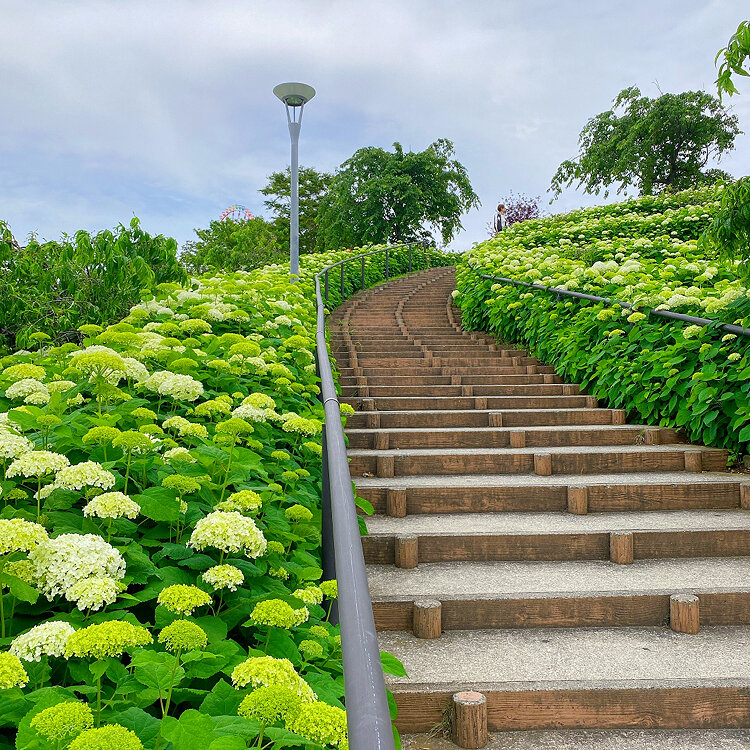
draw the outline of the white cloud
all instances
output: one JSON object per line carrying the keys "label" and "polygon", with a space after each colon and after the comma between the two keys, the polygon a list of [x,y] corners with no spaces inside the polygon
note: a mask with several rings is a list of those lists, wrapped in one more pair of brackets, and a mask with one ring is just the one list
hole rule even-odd
{"label": "white cloud", "polygon": [[[48,237],[83,226],[96,228],[141,215],[150,230],[174,233],[182,242],[230,203],[241,201],[257,212],[263,206],[257,190],[270,172],[287,165],[289,148],[282,107],[270,91],[281,80],[306,80],[319,90],[306,112],[301,145],[302,163],[332,169],[362,145],[389,146],[395,140],[419,151],[438,136],[452,138],[485,207],[468,215],[458,247],[482,238],[495,199],[511,190],[543,195],[558,163],[576,152],[576,136],[589,117],[606,108],[621,88],[634,84],[650,95],[658,94],[654,80],[667,92],[714,86],[713,58],[743,17],[745,2],[684,0],[599,2],[401,0],[331,0],[288,0],[241,2],[225,0],[75,0],[4,0],[0,14],[4,42],[0,49],[0,101],[6,114],[0,120],[0,212],[21,236],[35,227]],[[747,135],[722,165],[736,174],[750,172]],[[750,129],[750,88],[731,103]],[[598,201],[570,191],[554,206],[555,210]]]}

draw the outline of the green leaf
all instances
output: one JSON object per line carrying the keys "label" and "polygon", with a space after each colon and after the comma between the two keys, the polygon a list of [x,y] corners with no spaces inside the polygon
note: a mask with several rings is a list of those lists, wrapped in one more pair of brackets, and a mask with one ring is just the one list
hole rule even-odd
{"label": "green leaf", "polygon": [[165,739],[172,742],[172,750],[209,750],[211,743],[217,738],[214,729],[214,723],[211,717],[191,708],[182,713],[178,720],[171,717],[165,718],[162,723],[162,733]]}
{"label": "green leaf", "polygon": [[180,515],[176,493],[172,490],[160,487],[150,487],[141,494],[133,496],[133,500],[141,506],[141,514],[152,520],[159,522],[174,522],[178,520]]}
{"label": "green leaf", "polygon": [[6,572],[2,576],[2,582],[6,585],[13,596],[22,601],[31,603],[35,603],[39,597],[39,593],[36,589],[17,577]]}
{"label": "green leaf", "polygon": [[200,711],[212,716],[227,715],[236,715],[237,709],[243,698],[243,694],[234,688],[228,683],[224,679],[220,679],[204,699],[200,707]]}
{"label": "green leaf", "polygon": [[177,665],[177,659],[173,655],[163,652],[157,652],[141,650],[132,658],[132,663],[136,680],[146,687],[156,690],[161,694],[166,694],[170,688],[179,684],[185,676],[185,671],[182,667]]}
{"label": "green leaf", "polygon": [[110,720],[110,723],[117,723],[134,732],[146,747],[152,746],[158,734],[160,721],[156,718],[142,709],[135,706],[131,706],[125,710],[113,715]]}
{"label": "green leaf", "polygon": [[382,650],[380,653],[381,661],[384,673],[393,675],[395,676],[404,677],[408,676],[406,671],[401,661],[391,654]]}

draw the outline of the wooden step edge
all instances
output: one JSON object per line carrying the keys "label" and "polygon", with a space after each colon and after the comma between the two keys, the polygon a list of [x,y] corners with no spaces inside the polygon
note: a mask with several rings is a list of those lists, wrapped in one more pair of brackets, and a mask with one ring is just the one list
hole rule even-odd
{"label": "wooden step edge", "polygon": [[[694,530],[639,530],[537,533],[427,534],[417,534],[417,563],[532,561],[610,560],[616,563],[629,563],[635,560],[731,557],[750,556],[750,529],[698,529]],[[370,534],[361,538],[366,564],[385,565],[396,564],[395,552],[399,538],[399,534]],[[626,558],[619,556],[617,543],[623,536],[627,542],[629,551]]]}
{"label": "wooden step edge", "polygon": [[742,728],[750,726],[750,682],[739,680],[705,681],[698,683],[677,680],[620,682],[600,681],[588,683],[500,683],[415,685],[392,683],[388,685],[394,696],[398,709],[397,728],[402,732],[428,732],[442,724],[454,694],[464,690],[475,690],[486,696],[487,722],[490,731],[558,729],[631,729],[635,728],[684,729]]}
{"label": "wooden step edge", "polygon": [[[440,603],[440,627],[441,631],[532,628],[649,627],[669,626],[673,597],[688,594],[697,598],[696,621],[701,627],[750,625],[750,591],[702,590],[698,587],[690,590],[670,592],[596,592],[536,594],[522,594],[492,597],[446,597],[432,593],[425,596]],[[377,631],[412,631],[414,627],[415,600],[403,597],[376,599],[372,603]],[[680,625],[674,625],[673,630],[680,630]]]}

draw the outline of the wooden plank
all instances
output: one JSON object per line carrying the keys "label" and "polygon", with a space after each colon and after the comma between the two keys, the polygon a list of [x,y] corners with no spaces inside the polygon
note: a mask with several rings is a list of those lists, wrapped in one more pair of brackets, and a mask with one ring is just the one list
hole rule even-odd
{"label": "wooden plank", "polygon": [[700,604],[700,620],[702,626],[741,625],[750,625],[750,592],[737,592],[705,593],[695,592],[699,594]]}
{"label": "wooden plank", "polygon": [[739,483],[701,483],[692,484],[648,485],[589,485],[589,512],[625,511],[632,510],[675,510],[717,508],[739,508]]}
{"label": "wooden plank", "polygon": [[667,558],[716,557],[745,556],[750,555],[750,530],[734,529],[730,530],[667,531],[633,531],[634,559]]}
{"label": "wooden plank", "polygon": [[[693,687],[592,688],[521,690],[493,690],[491,685],[471,686],[487,696],[489,731],[548,729],[683,729],[741,728],[750,726],[750,687],[699,686]],[[398,708],[397,728],[403,732],[427,732],[441,722],[444,710],[449,706],[455,689],[419,690],[407,685],[392,684],[392,689]]]}
{"label": "wooden plank", "polygon": [[443,630],[461,630],[495,628],[563,627],[597,627],[659,626],[666,622],[669,609],[669,595],[664,594],[630,595],[593,595],[589,596],[508,598],[501,599],[443,600],[442,620]]}
{"label": "wooden plank", "polygon": [[596,533],[518,534],[481,535],[463,536],[419,535],[419,548],[420,562],[534,560],[564,560],[609,559],[609,536],[606,532]]}

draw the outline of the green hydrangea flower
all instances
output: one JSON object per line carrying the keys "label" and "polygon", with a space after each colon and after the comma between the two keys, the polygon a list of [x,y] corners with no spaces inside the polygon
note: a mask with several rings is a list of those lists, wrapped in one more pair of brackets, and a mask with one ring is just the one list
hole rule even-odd
{"label": "green hydrangea flower", "polygon": [[317,697],[311,687],[298,675],[290,661],[285,658],[279,659],[269,656],[250,657],[233,669],[231,676],[232,683],[238,688],[250,686],[256,688],[263,686],[274,686],[287,688],[304,701],[314,701]]}
{"label": "green hydrangea flower", "polygon": [[20,660],[17,656],[7,652],[0,652],[0,690],[9,689],[15,687],[23,687],[28,683],[29,677]]}
{"label": "green hydrangea flower", "polygon": [[331,580],[327,581],[324,581],[319,584],[319,587],[325,596],[332,599],[336,599],[338,595],[337,582],[336,580]]}
{"label": "green hydrangea flower", "polygon": [[135,733],[118,724],[114,724],[86,730],[76,737],[68,747],[68,750],[143,750],[143,744]]}
{"label": "green hydrangea flower", "polygon": [[165,587],[160,593],[157,598],[157,603],[163,606],[170,611],[177,614],[187,615],[191,615],[195,609],[211,603],[212,599],[210,595],[200,589],[196,586],[183,584],[176,584]]}
{"label": "green hydrangea flower", "polygon": [[30,723],[33,730],[50,740],[58,742],[69,739],[93,727],[93,712],[87,704],[76,701],[65,701],[45,709],[34,716]]}
{"label": "green hydrangea flower", "polygon": [[322,657],[323,655],[323,647],[319,642],[311,640],[303,640],[299,645],[299,650],[307,659]]}
{"label": "green hydrangea flower", "polygon": [[116,657],[120,656],[129,649],[150,644],[154,641],[145,627],[135,626],[125,621],[107,621],[83,628],[70,635],[67,641],[64,654],[67,659],[73,656],[100,660],[111,656]]}
{"label": "green hydrangea flower", "polygon": [[158,638],[159,643],[163,643],[167,650],[174,653],[186,651],[203,649],[207,644],[208,640],[206,632],[199,625],[187,620],[175,620],[160,631]]}
{"label": "green hydrangea flower", "polygon": [[290,689],[279,686],[263,686],[258,688],[244,698],[238,708],[238,714],[248,719],[255,719],[263,725],[272,725],[279,721],[287,721],[297,714],[302,704],[300,697]]}
{"label": "green hydrangea flower", "polygon": [[305,622],[309,619],[309,611],[306,606],[295,610],[285,601],[278,599],[269,599],[256,604],[250,616],[256,624],[287,629],[290,629]]}
{"label": "green hydrangea flower", "polygon": [[285,510],[285,516],[289,519],[295,522],[308,522],[312,520],[313,514],[310,510],[303,506],[298,504],[295,504]]}
{"label": "green hydrangea flower", "polygon": [[316,701],[302,704],[298,713],[287,722],[287,728],[295,733],[322,745],[332,745],[337,746],[347,742],[346,712],[342,709],[327,704],[320,701]]}

